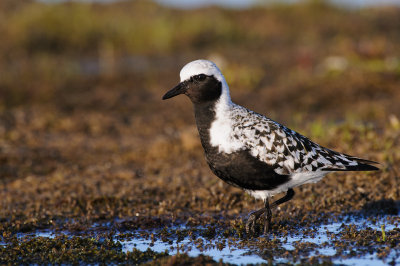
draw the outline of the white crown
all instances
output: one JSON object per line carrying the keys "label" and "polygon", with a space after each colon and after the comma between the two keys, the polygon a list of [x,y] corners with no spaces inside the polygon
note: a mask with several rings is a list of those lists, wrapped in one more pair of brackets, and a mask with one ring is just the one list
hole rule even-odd
{"label": "white crown", "polygon": [[218,80],[223,83],[225,83],[225,79],[223,75],[219,69],[213,62],[206,60],[195,60],[185,65],[180,72],[180,74],[181,82],[190,79],[192,76],[200,74],[204,74],[209,76],[213,76]]}

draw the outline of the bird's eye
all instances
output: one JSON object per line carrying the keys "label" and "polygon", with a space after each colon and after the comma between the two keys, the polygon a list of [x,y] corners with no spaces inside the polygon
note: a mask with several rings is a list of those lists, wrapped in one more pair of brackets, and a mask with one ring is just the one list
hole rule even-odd
{"label": "bird's eye", "polygon": [[200,74],[195,76],[195,80],[200,81],[201,81],[205,80],[206,76],[205,74]]}

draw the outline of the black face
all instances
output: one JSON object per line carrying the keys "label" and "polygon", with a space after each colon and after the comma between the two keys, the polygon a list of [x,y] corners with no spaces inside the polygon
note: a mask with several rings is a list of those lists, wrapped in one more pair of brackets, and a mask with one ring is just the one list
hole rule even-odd
{"label": "black face", "polygon": [[193,103],[200,103],[212,101],[217,100],[221,94],[222,90],[222,86],[221,82],[217,80],[214,76],[210,76],[202,74],[192,76],[189,80],[184,81],[180,83],[175,87],[169,91],[163,96],[163,100],[171,98],[180,94],[185,94],[190,98]]}

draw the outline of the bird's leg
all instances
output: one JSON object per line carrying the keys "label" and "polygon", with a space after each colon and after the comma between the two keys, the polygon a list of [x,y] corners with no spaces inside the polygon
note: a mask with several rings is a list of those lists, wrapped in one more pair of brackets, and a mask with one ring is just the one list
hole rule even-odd
{"label": "bird's leg", "polygon": [[271,227],[271,223],[272,215],[271,209],[273,209],[277,207],[279,205],[288,201],[292,199],[295,193],[293,189],[289,188],[286,194],[286,195],[279,199],[275,201],[270,205],[269,204],[268,197],[264,202],[265,206],[265,210],[266,220],[264,226],[264,234],[266,234],[270,231]]}
{"label": "bird's leg", "polygon": [[250,234],[250,231],[253,234],[255,230],[255,228],[256,220],[265,212],[265,208],[261,208],[261,209],[251,212],[248,219],[246,223],[246,233],[249,234]]}
{"label": "bird's leg", "polygon": [[286,202],[292,199],[295,194],[294,190],[291,188],[287,191],[286,195],[272,203],[270,206],[271,209],[273,209],[277,207],[281,204]]}
{"label": "bird's leg", "polygon": [[267,197],[264,202],[265,206],[265,214],[266,220],[264,224],[264,235],[265,235],[269,232],[271,228],[271,224],[272,214],[271,209],[269,205],[269,201]]}
{"label": "bird's leg", "polygon": [[266,220],[264,224],[264,234],[267,234],[271,229],[271,224],[272,214],[271,210],[288,201],[292,199],[295,194],[294,190],[292,189],[288,189],[287,193],[281,198],[275,201],[271,204],[270,205],[267,197],[264,201],[264,208],[262,208],[251,213],[250,214],[248,219],[246,223],[246,232],[247,234],[252,233],[254,233],[255,229],[256,220],[263,214],[265,213],[265,216]]}

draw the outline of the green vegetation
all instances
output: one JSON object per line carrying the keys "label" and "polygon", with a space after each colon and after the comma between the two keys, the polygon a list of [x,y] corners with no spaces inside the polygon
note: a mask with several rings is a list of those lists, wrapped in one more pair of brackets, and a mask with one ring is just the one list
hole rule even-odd
{"label": "green vegetation", "polygon": [[[276,111],[285,99],[298,109],[309,108],[309,113],[335,109],[339,104],[344,106],[341,113],[366,113],[364,118],[383,118],[380,106],[395,102],[391,97],[399,84],[400,62],[399,56],[398,9],[341,10],[320,2],[292,5],[278,5],[267,8],[262,7],[239,11],[210,8],[188,11],[167,9],[149,1],[130,1],[111,4],[92,4],[82,3],[46,4],[27,1],[15,1],[7,0],[1,12],[0,31],[2,38],[0,45],[0,65],[2,72],[0,79],[0,90],[4,96],[0,101],[0,107],[6,108],[27,103],[41,103],[58,102],[61,93],[64,105],[72,90],[79,91],[98,84],[87,76],[113,77],[118,81],[129,75],[148,80],[156,75],[168,76],[188,60],[200,57],[212,57],[220,60],[230,84],[240,97],[257,95],[278,97],[264,111]],[[356,97],[370,106],[354,110],[351,99]],[[390,104],[394,114],[400,113],[398,105]],[[159,87],[167,85],[157,82],[143,86]],[[139,58],[136,62],[127,63],[127,58]],[[131,90],[139,90],[139,86],[132,86]],[[168,72],[163,67],[170,67]],[[138,83],[133,79],[131,84]]]}

